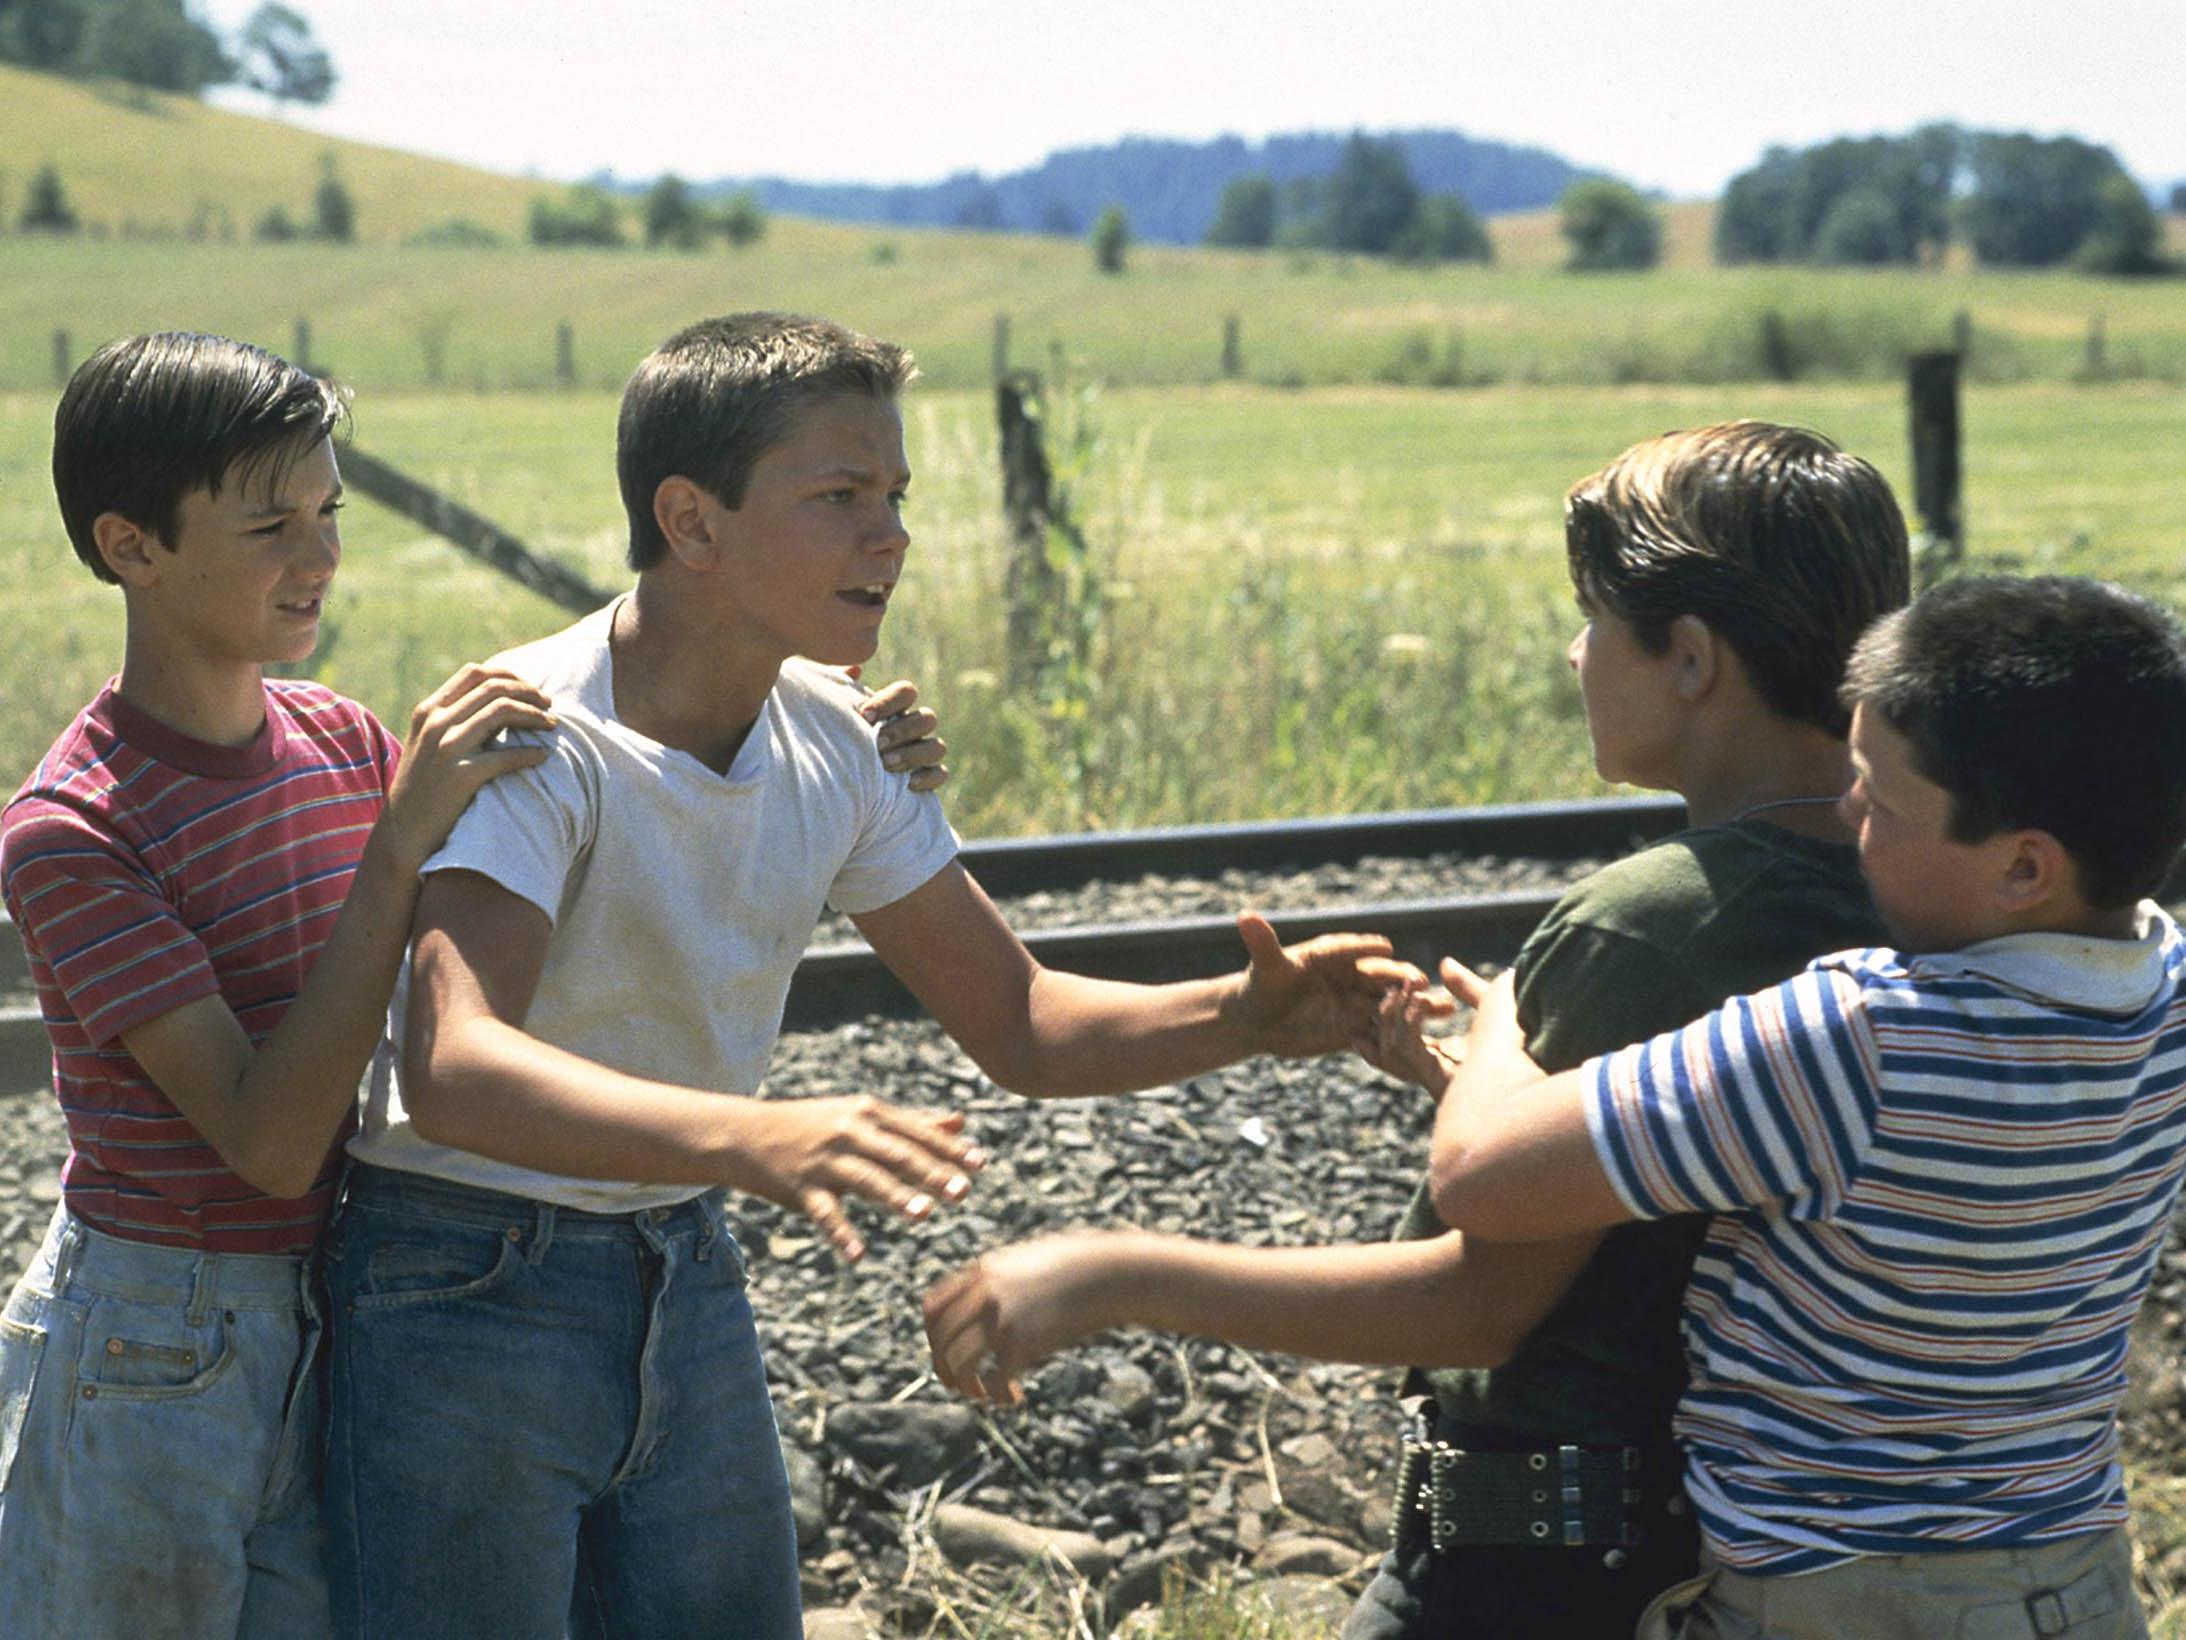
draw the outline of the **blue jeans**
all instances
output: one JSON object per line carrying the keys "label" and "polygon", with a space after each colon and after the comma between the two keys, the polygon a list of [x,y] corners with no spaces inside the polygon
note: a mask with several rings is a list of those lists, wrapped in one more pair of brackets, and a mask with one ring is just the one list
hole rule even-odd
{"label": "blue jeans", "polygon": [[373,1166],[357,1166],[326,1242],[326,1265],[335,1321],[327,1503],[334,1609],[339,1630],[375,1640],[549,1640],[676,1635],[798,1640],[802,1633],[795,1542],[786,1477],[738,1251],[716,1192],[677,1206],[625,1215],[597,1215]]}
{"label": "blue jeans", "polygon": [[62,1207],[0,1318],[0,1631],[11,1640],[310,1640],[330,1633],[316,1492],[318,1405],[312,1366],[319,1330],[303,1256],[210,1254],[114,1238],[81,1224]]}

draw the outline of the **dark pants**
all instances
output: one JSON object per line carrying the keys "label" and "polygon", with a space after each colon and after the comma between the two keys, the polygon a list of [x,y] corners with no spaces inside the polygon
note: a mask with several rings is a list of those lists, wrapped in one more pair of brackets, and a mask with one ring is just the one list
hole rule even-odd
{"label": "dark pants", "polygon": [[1645,1607],[1659,1591],[1696,1572],[1699,1536],[1689,1512],[1648,1519],[1645,1541],[1615,1556],[1603,1547],[1474,1546],[1453,1548],[1438,1556],[1425,1548],[1387,1556],[1340,1631],[1344,1640],[1629,1640]]}

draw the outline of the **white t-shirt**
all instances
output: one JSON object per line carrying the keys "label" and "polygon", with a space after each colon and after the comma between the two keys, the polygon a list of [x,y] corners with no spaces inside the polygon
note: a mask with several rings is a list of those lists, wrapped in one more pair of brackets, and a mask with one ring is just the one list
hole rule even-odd
{"label": "white t-shirt", "polygon": [[[620,724],[614,711],[608,606],[560,633],[497,659],[551,694],[560,724],[545,764],[489,781],[423,871],[474,870],[541,909],[553,923],[541,977],[523,1028],[535,1038],[616,1070],[688,1087],[746,1094],[757,1091],[775,1043],[792,973],[825,907],[853,916],[894,903],[952,861],[959,845],[936,800],[880,766],[872,727],[856,714],[857,690],[839,674],[799,659],[788,662],[725,776]],[[410,978],[406,961],[367,1083],[363,1124],[350,1152],[372,1163],[583,1209],[618,1213],[685,1201],[698,1189],[552,1176],[430,1142],[414,1132],[401,1106],[400,1057]]]}

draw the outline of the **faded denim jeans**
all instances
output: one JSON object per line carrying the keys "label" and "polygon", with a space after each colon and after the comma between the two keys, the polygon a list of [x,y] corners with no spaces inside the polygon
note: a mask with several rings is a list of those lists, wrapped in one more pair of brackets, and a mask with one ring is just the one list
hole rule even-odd
{"label": "faded denim jeans", "polygon": [[795,1536],[786,1477],[737,1246],[725,1226],[719,1192],[677,1206],[622,1215],[592,1214],[383,1168],[357,1166],[327,1239],[326,1264],[335,1320],[327,1507],[334,1606],[340,1631],[377,1640],[548,1640],[663,1636],[801,1640]]}
{"label": "faded denim jeans", "polygon": [[311,1363],[319,1332],[303,1256],[211,1254],[113,1238],[82,1225],[62,1207],[0,1318],[0,1632],[12,1640],[313,1640],[330,1632],[315,1489],[319,1415]]}

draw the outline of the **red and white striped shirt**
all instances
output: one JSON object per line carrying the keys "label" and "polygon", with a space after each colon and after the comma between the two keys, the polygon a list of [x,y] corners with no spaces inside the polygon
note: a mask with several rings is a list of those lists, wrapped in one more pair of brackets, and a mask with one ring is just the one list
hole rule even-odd
{"label": "red and white striped shirt", "polygon": [[295,1252],[309,1247],[331,1206],[340,1152],[338,1139],[309,1195],[272,1199],[243,1182],[122,1046],[122,1034],[187,1003],[219,994],[257,1045],[269,1035],[297,996],[335,922],[393,774],[399,746],[369,711],[313,683],[268,681],[265,726],[249,745],[225,748],[190,739],[148,717],[107,686],[56,742],[0,818],[0,886],[23,939],[53,1052],[54,1085],[71,1137],[62,1190],[71,1212],[91,1227],[127,1239],[225,1252]]}

